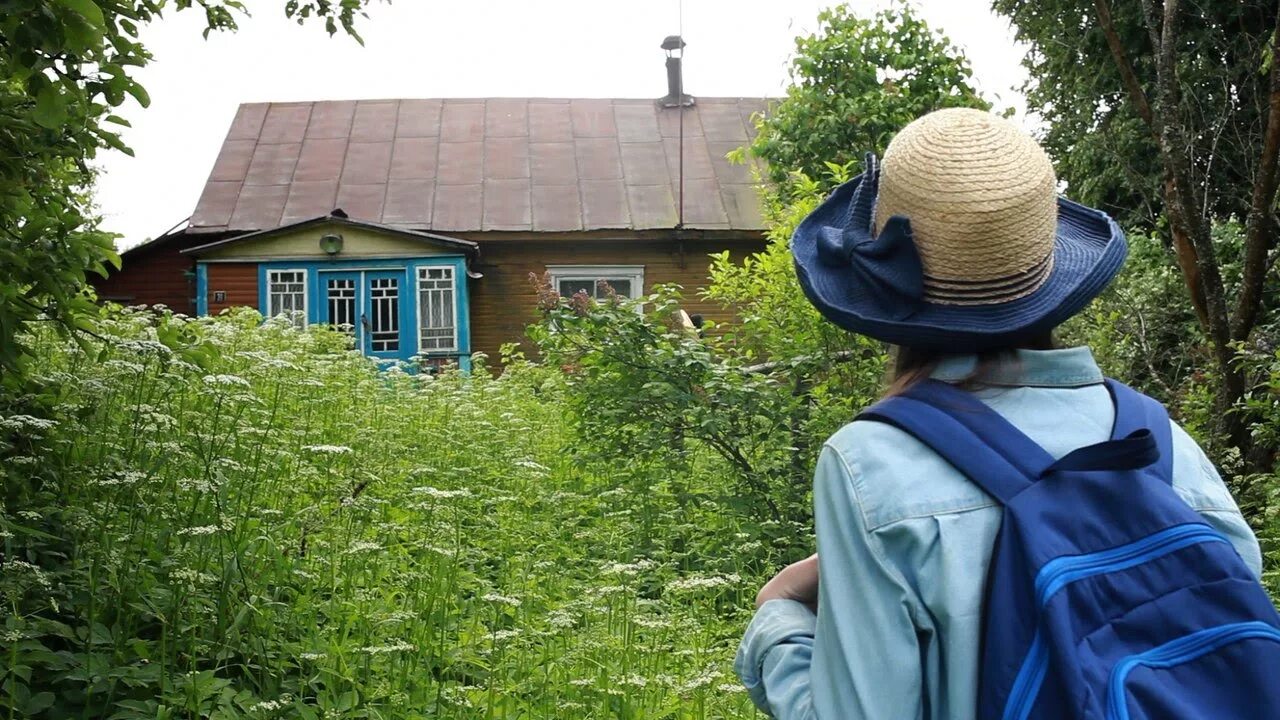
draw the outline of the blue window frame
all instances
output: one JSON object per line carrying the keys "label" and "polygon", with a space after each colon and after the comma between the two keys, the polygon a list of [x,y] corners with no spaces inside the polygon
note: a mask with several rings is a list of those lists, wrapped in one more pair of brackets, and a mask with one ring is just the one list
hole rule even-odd
{"label": "blue window frame", "polygon": [[[463,370],[470,370],[469,312],[465,262],[462,256],[431,256],[411,259],[316,261],[284,260],[258,263],[259,310],[269,317],[274,310],[298,311],[299,322],[331,324],[352,335],[354,346],[366,355],[383,359],[407,361],[420,354],[431,360],[455,361]],[[197,312],[202,315],[208,314],[207,263],[197,263]]]}

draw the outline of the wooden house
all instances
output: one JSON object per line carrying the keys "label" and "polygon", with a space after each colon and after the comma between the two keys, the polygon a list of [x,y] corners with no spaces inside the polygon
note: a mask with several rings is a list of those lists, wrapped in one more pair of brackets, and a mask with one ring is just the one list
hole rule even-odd
{"label": "wooden house", "polygon": [[593,292],[601,279],[626,296],[639,297],[661,282],[684,285],[688,312],[719,319],[724,309],[700,300],[696,289],[706,285],[710,253],[727,250],[739,257],[764,246],[763,224],[751,166],[729,163],[725,154],[749,142],[753,114],[765,110],[765,99],[701,98],[684,103],[610,99],[452,99],[248,104],[240,106],[187,227],[124,252],[122,270],[95,284],[101,298],[131,304],[164,304],[176,311],[204,315],[247,304],[269,315],[290,311],[297,322],[350,325],[356,345],[371,356],[404,360],[417,355],[467,365],[474,351],[495,356],[503,343],[520,341],[536,316],[535,293],[528,276],[548,274],[560,293]]}

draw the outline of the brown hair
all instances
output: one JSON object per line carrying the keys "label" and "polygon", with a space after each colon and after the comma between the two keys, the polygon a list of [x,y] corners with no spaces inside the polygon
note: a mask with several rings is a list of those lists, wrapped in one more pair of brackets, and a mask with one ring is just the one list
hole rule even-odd
{"label": "brown hair", "polygon": [[[885,397],[890,397],[903,393],[913,385],[926,379],[935,371],[940,363],[953,354],[935,350],[929,350],[906,346],[895,346],[894,363]],[[995,367],[1010,359],[1018,349],[1045,350],[1055,349],[1055,342],[1050,332],[1013,346],[979,352],[973,371],[957,383],[960,387],[970,390],[982,387]]]}

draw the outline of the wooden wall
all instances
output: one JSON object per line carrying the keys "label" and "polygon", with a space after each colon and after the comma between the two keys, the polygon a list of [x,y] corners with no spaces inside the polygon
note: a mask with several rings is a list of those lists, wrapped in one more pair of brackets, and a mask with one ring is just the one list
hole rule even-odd
{"label": "wooden wall", "polygon": [[[235,306],[247,306],[259,309],[258,267],[256,263],[207,263],[208,315],[216,315],[228,308]],[[226,292],[225,301],[221,303],[214,303],[215,292]]]}
{"label": "wooden wall", "polygon": [[194,261],[189,257],[181,254],[180,250],[188,245],[178,241],[162,242],[153,247],[142,249],[125,257],[120,270],[113,272],[106,278],[91,276],[90,283],[96,290],[101,300],[117,302],[126,305],[147,304],[162,304],[177,312],[195,316],[195,294]]}
{"label": "wooden wall", "polygon": [[525,328],[536,319],[536,293],[528,278],[531,272],[541,277],[549,265],[644,265],[645,293],[656,284],[677,283],[684,287],[684,308],[690,314],[700,314],[711,320],[728,320],[728,314],[718,304],[705,302],[698,297],[698,290],[706,286],[708,280],[709,254],[730,248],[737,259],[764,248],[764,241],[685,241],[683,257],[672,240],[632,239],[622,240],[524,240],[482,244],[478,269],[485,277],[470,282],[472,341],[473,352],[485,352],[493,364],[497,363],[500,346],[511,341],[526,344]]}

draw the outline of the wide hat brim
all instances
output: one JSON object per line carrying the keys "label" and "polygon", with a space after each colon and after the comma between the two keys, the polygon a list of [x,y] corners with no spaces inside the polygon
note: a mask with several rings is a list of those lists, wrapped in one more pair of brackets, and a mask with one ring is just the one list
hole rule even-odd
{"label": "wide hat brim", "polygon": [[837,188],[824,202],[802,221],[792,237],[791,246],[802,290],[823,316],[843,328],[893,344],[946,352],[973,352],[1014,346],[1022,341],[1042,336],[1081,310],[1107,286],[1123,265],[1128,249],[1120,227],[1105,213],[1059,197],[1052,273],[1038,289],[1023,297],[999,304],[959,305],[933,303],[923,299],[909,308],[887,306],[873,286],[861,281],[848,268],[821,262],[817,243],[824,228],[839,228],[848,219],[850,203],[864,176],[858,176]]}

